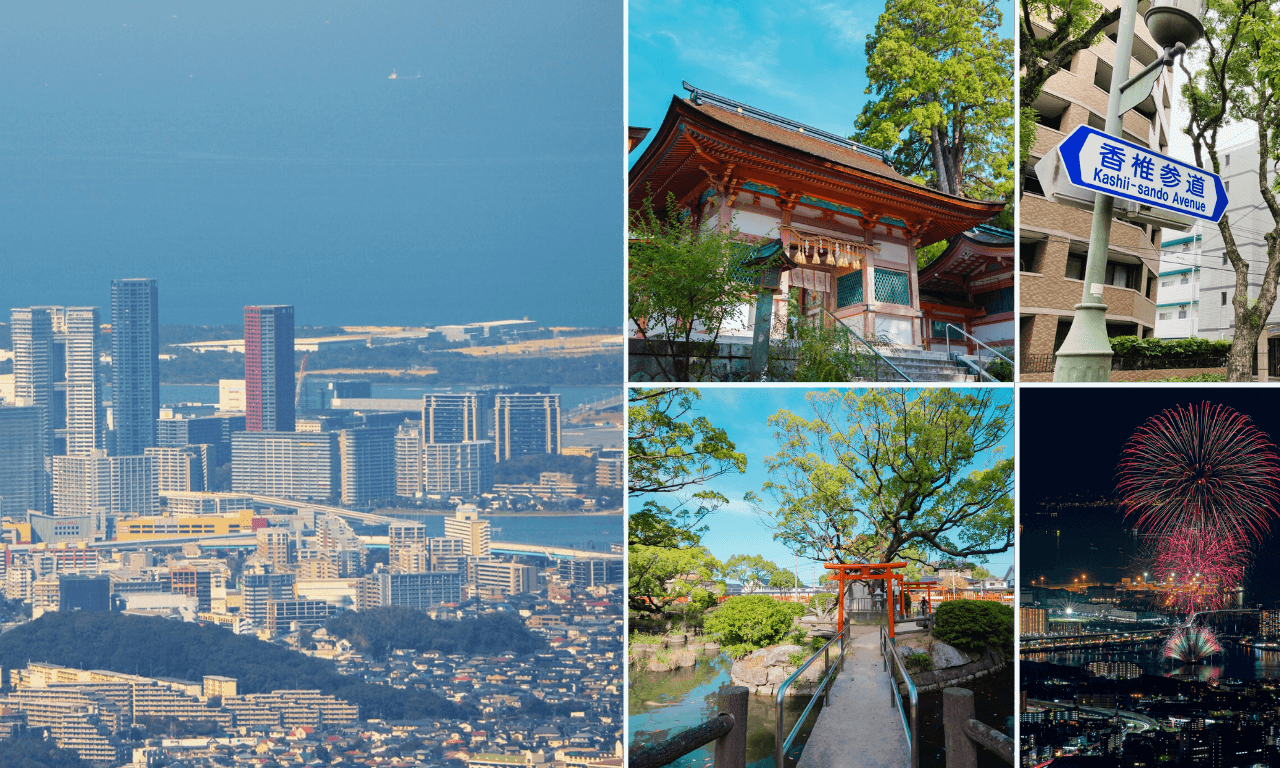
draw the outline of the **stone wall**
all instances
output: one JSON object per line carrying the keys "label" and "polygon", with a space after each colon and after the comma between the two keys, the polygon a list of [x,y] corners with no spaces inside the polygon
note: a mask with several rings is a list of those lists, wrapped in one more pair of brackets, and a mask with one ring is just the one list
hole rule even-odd
{"label": "stone wall", "polygon": [[[1224,366],[1219,368],[1185,368],[1121,371],[1112,371],[1110,375],[1110,382],[1149,382],[1172,378],[1182,378],[1210,374],[1226,375],[1227,370]],[[1040,373],[1019,374],[1018,381],[1023,382],[1052,382],[1054,373]]]}
{"label": "stone wall", "polygon": [[[635,382],[657,382],[670,380],[662,370],[673,371],[671,359],[673,352],[683,352],[685,345],[681,342],[663,342],[633,338],[628,340],[628,380]],[[749,381],[752,346],[749,339],[737,337],[726,337],[717,342],[717,352],[710,364],[710,375],[699,379],[703,381]],[[771,367],[777,374],[773,379],[785,378],[785,373],[794,369],[794,358],[786,357],[775,346],[771,351]],[[665,365],[659,365],[662,358],[667,361]]]}
{"label": "stone wall", "polygon": [[963,685],[1005,667],[1008,662],[1002,659],[998,653],[989,648],[978,658],[967,663],[912,675],[912,679],[916,686],[919,694],[955,685]]}

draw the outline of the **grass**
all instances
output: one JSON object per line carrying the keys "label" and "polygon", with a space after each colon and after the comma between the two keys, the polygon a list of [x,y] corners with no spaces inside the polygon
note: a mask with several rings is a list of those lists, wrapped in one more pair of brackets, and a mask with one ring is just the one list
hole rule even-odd
{"label": "grass", "polygon": [[637,633],[632,632],[629,640],[632,645],[661,645],[665,640],[660,636]]}
{"label": "grass", "polygon": [[932,658],[930,654],[920,651],[916,651],[907,655],[903,660],[908,670],[914,673],[927,672],[932,670]]}

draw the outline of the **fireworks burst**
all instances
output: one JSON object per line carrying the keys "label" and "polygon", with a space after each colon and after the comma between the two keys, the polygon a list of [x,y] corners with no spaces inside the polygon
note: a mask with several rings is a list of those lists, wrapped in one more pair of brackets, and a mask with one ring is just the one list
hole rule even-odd
{"label": "fireworks burst", "polygon": [[1197,532],[1213,531],[1245,540],[1264,536],[1280,500],[1280,458],[1266,435],[1255,427],[1249,418],[1226,406],[1205,403],[1166,410],[1148,420],[1134,434],[1125,448],[1118,472],[1118,489],[1122,497],[1120,507],[1126,516],[1136,516],[1138,527],[1148,533],[1167,535],[1180,531]]}
{"label": "fireworks burst", "polygon": [[1221,647],[1213,631],[1206,627],[1188,624],[1176,628],[1171,634],[1164,647],[1164,657],[1188,664],[1198,664],[1208,657],[1221,652]]}
{"label": "fireworks burst", "polygon": [[1242,585],[1249,556],[1248,545],[1237,536],[1210,531],[1196,532],[1179,529],[1160,539],[1155,547],[1152,570],[1158,584],[1169,590],[1169,606],[1183,613],[1193,613],[1198,610],[1217,610],[1227,606],[1233,593]]}

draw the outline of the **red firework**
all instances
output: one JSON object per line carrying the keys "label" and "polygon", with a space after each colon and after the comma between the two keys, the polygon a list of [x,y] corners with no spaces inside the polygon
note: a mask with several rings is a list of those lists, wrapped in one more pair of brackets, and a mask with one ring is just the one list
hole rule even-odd
{"label": "red firework", "polygon": [[1157,583],[1169,590],[1169,605],[1182,613],[1192,613],[1198,610],[1217,610],[1227,606],[1233,593],[1242,585],[1249,558],[1248,544],[1238,537],[1211,531],[1198,532],[1178,530],[1162,538],[1156,546],[1152,570]]}
{"label": "red firework", "polygon": [[1121,496],[1120,509],[1128,516],[1137,516],[1136,526],[1148,533],[1170,535],[1177,531],[1198,532],[1211,531],[1247,540],[1265,535],[1280,499],[1280,459],[1268,437],[1255,427],[1249,418],[1228,407],[1206,403],[1166,410],[1151,418],[1136,431],[1125,448],[1118,472],[1118,486]]}

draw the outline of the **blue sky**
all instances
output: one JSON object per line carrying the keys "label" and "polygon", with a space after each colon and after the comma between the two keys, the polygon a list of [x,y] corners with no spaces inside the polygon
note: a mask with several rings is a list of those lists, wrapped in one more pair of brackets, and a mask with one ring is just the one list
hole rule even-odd
{"label": "blue sky", "polygon": [[[712,424],[725,429],[739,451],[747,455],[749,461],[746,473],[722,476],[707,486],[726,495],[732,502],[705,520],[711,528],[701,541],[721,561],[735,554],[759,554],[781,566],[794,568],[798,561],[783,545],[772,540],[772,532],[764,520],[742,498],[747,491],[759,492],[768,475],[763,459],[779,451],[771,428],[767,424],[768,418],[785,409],[812,418],[812,413],[805,399],[807,388],[789,387],[705,387],[700,389],[702,397],[697,406],[697,414],[706,416]],[[995,449],[979,456],[972,469],[985,468],[999,459],[1013,455],[1013,430],[997,447],[1003,451],[998,456]],[[990,571],[1002,574],[1014,561],[1013,548],[1006,552],[990,557],[986,566]],[[799,560],[801,581],[812,583],[822,565]],[[1006,388],[999,391],[1012,404],[1012,391]]]}
{"label": "blue sky", "polygon": [[159,280],[162,323],[240,323],[245,303],[294,303],[299,324],[440,324],[526,316],[557,325],[618,325],[622,317],[624,228],[621,144],[624,22],[622,2],[493,0],[471,3],[376,3],[366,0],[195,3],[121,1],[8,4],[0,33],[0,207],[4,212],[0,235],[0,311],[33,304],[106,305],[111,278],[146,276]]}
{"label": "blue sky", "polygon": [[[684,2],[680,0],[631,0],[629,7],[628,125],[658,129],[673,95],[686,96],[681,81],[740,102],[840,135],[849,136],[867,95],[865,43],[884,8],[884,2],[829,2],[825,0],[799,0],[787,3],[747,0],[740,2]],[[1013,38],[1014,24],[1011,2],[1004,2],[1003,25],[1006,36]],[[643,146],[631,154],[632,162],[642,154]]]}

